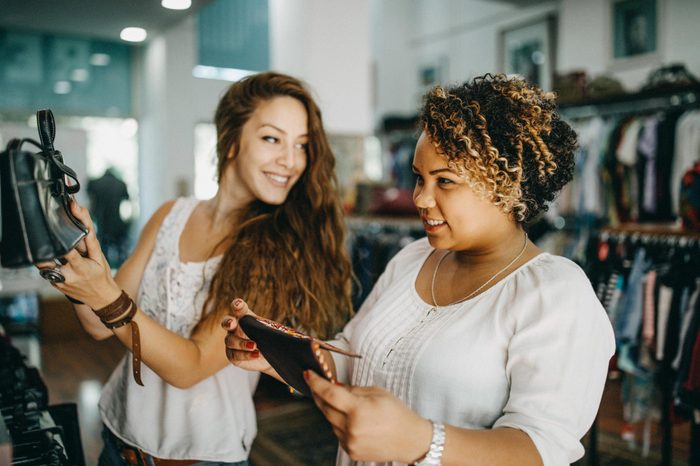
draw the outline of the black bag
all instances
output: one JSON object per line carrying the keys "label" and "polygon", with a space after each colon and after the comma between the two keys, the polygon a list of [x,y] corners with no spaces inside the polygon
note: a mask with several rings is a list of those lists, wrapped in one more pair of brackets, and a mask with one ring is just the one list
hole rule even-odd
{"label": "black bag", "polygon": [[[37,122],[41,144],[31,139],[10,139],[5,151],[0,154],[0,201],[2,217],[2,235],[0,245],[0,264],[7,268],[17,268],[59,259],[75,247],[87,233],[87,228],[70,213],[71,195],[79,191],[80,185],[75,172],[64,164],[60,152],[54,149],[55,124],[52,112],[47,109],[37,111]],[[27,143],[36,146],[40,152],[34,153],[21,149]],[[67,178],[71,178],[73,183],[67,184]]]}

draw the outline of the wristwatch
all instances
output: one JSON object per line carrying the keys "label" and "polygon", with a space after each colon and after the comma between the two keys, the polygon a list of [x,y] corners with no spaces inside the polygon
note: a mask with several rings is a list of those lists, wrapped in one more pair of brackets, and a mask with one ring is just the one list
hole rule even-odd
{"label": "wristwatch", "polygon": [[445,440],[445,432],[443,424],[431,421],[432,427],[432,437],[429,450],[424,457],[413,463],[413,466],[441,466],[441,460],[444,448]]}

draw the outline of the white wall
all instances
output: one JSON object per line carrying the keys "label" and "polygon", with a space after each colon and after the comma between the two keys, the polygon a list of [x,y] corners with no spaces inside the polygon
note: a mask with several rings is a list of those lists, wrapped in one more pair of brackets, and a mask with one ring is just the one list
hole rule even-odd
{"label": "white wall", "polygon": [[416,112],[425,89],[419,84],[419,68],[436,64],[443,72],[440,81],[447,83],[461,82],[483,73],[503,71],[499,56],[500,37],[502,30],[533,21],[557,11],[557,1],[544,2],[534,7],[520,8],[507,3],[482,0],[374,0],[373,11],[377,13],[373,23],[373,42],[377,47],[375,60],[377,65],[377,94],[376,117],[380,118],[387,114],[411,115]]}
{"label": "white wall", "polygon": [[372,59],[374,87],[373,96],[373,108],[375,112],[375,118],[386,113],[392,113],[400,115],[411,115],[415,113],[414,103],[410,97],[417,86],[417,80],[415,74],[415,59],[408,43],[415,20],[411,7],[413,2],[402,0],[372,0]]}
{"label": "white wall", "polygon": [[700,77],[700,0],[659,0],[658,54],[650,58],[632,59],[625,61],[613,61],[611,49],[611,0],[562,0],[560,8],[560,35],[558,59],[558,68],[562,73],[583,68],[592,77],[605,73],[619,79],[628,91],[635,91],[643,84],[652,70],[664,64],[682,62],[695,76]]}
{"label": "white wall", "polygon": [[294,75],[306,81],[314,92],[323,113],[326,130],[334,134],[366,135],[372,133],[370,22],[370,0],[355,0],[351,3],[341,0],[270,0],[271,68]]}
{"label": "white wall", "polygon": [[628,91],[637,91],[654,68],[674,62],[683,62],[695,76],[700,76],[700,0],[659,0],[659,52],[655,56],[619,61],[611,60],[611,0],[574,0],[544,1],[529,7],[519,7],[503,2],[480,0],[372,0],[374,44],[377,82],[377,119],[386,114],[415,114],[423,90],[418,81],[418,69],[426,64],[447,63],[443,82],[460,82],[482,73],[503,71],[500,61],[500,36],[502,31],[553,14],[558,16],[555,70],[561,73],[584,69],[591,79],[604,73],[619,79]]}

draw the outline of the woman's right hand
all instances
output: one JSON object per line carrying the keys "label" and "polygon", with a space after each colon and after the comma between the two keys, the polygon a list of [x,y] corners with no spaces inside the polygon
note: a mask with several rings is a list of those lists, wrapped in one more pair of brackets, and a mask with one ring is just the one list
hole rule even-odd
{"label": "woman's right hand", "polygon": [[53,268],[63,276],[63,280],[50,283],[54,287],[66,295],[85,304],[93,309],[100,309],[115,301],[121,293],[121,289],[114,279],[108,262],[104,255],[99,242],[96,237],[94,225],[87,209],[80,206],[76,201],[72,201],[70,206],[73,216],[86,226],[88,232],[83,241],[75,248],[66,253],[61,259],[54,263],[41,263],[36,265],[38,269]]}
{"label": "woman's right hand", "polygon": [[249,308],[247,304],[241,299],[237,298],[232,303],[232,307],[233,315],[225,317],[221,324],[223,328],[227,330],[227,334],[225,338],[226,354],[229,361],[236,366],[249,371],[258,371],[279,379],[280,377],[258,350],[255,342],[249,339],[238,324],[238,319],[246,315],[255,315]]}

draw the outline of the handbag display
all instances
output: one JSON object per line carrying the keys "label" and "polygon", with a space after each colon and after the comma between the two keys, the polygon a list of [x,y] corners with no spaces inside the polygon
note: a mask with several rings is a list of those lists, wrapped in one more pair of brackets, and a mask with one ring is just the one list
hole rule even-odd
{"label": "handbag display", "polygon": [[[70,211],[71,196],[81,189],[76,173],[63,163],[62,153],[54,149],[55,124],[52,112],[47,109],[38,111],[36,115],[40,142],[30,139],[13,139],[8,142],[5,152],[0,153],[0,199],[2,230],[0,242],[0,265],[7,268],[18,268],[45,262],[57,261],[76,246],[87,235],[87,229]],[[28,144],[37,147],[39,152],[31,152],[25,149]],[[58,277],[43,277],[50,280],[61,281],[60,272]]]}
{"label": "handbag display", "polygon": [[335,352],[346,356],[360,358],[361,356],[344,350],[280,324],[263,318],[246,315],[239,320],[240,327],[251,340],[255,342],[260,352],[288,385],[304,395],[310,395],[310,390],[303,376],[304,370],[312,370],[319,375],[331,381],[330,373],[323,369],[314,353],[314,343],[318,344],[319,348]]}

